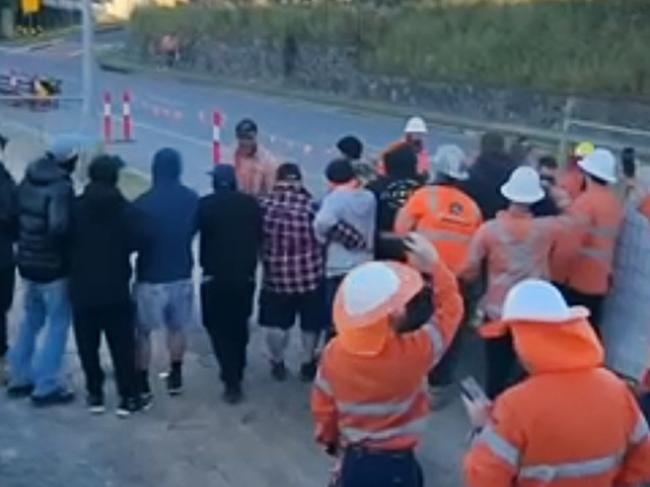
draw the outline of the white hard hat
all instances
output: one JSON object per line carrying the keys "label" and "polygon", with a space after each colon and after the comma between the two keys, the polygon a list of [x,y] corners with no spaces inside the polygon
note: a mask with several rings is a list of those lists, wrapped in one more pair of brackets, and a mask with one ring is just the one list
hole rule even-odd
{"label": "white hard hat", "polygon": [[389,335],[389,325],[386,318],[406,305],[423,287],[422,277],[416,270],[405,265],[393,262],[379,262],[375,261],[358,266],[347,275],[338,290],[335,298],[333,313],[339,341],[349,352],[362,355],[374,355],[381,351]]}
{"label": "white hard hat", "polygon": [[579,167],[589,174],[610,183],[614,183],[617,181],[616,168],[616,159],[612,152],[606,149],[599,148],[587,155],[578,162]]}
{"label": "white hard hat", "polygon": [[428,134],[428,129],[426,123],[423,118],[419,117],[411,117],[407,122],[404,129],[404,133],[409,134]]}
{"label": "white hard hat", "polygon": [[443,174],[457,180],[464,180],[468,179],[469,175],[466,164],[467,158],[466,154],[459,147],[454,145],[446,144],[439,147],[433,157],[433,161],[436,172]]}
{"label": "white hard hat", "polygon": [[575,319],[588,317],[589,313],[585,307],[569,307],[559,290],[548,282],[536,279],[527,279],[513,286],[507,295],[504,303],[502,315],[502,322],[522,321],[556,323],[561,323]]}
{"label": "white hard hat", "polygon": [[513,171],[509,179],[501,188],[501,192],[510,202],[525,204],[532,204],[541,200],[546,196],[541,183],[539,175],[533,168],[526,166],[522,166]]}

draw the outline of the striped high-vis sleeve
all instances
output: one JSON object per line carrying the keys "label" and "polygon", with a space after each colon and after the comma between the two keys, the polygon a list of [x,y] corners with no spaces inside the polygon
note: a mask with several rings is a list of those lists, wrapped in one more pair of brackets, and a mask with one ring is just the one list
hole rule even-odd
{"label": "striped high-vis sleeve", "polygon": [[320,366],[312,388],[311,399],[311,408],[315,426],[315,437],[317,442],[326,446],[334,445],[338,444],[339,437],[337,408],[332,389],[324,371],[327,357],[325,353],[322,358]]}
{"label": "striped high-vis sleeve", "polygon": [[629,403],[632,411],[632,418],[631,431],[629,435],[627,449],[624,456],[620,471],[616,480],[615,485],[628,486],[650,483],[650,430],[647,421],[640,410],[635,400],[630,392],[630,399]]}

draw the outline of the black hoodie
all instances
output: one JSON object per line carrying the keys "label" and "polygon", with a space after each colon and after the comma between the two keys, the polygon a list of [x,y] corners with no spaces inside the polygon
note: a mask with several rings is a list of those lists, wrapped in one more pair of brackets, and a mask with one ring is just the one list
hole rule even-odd
{"label": "black hoodie", "polygon": [[18,216],[17,193],[16,185],[12,177],[0,161],[0,269],[4,269],[12,267],[14,263],[13,248],[13,244],[16,239]]}
{"label": "black hoodie", "polygon": [[118,189],[108,184],[91,182],[73,204],[69,245],[70,273],[70,293],[73,307],[77,309],[115,305],[122,305],[130,301],[129,287],[132,271],[130,260],[131,253],[141,247],[143,242],[139,236],[142,232],[142,225],[134,208],[122,195]]}
{"label": "black hoodie", "polygon": [[501,186],[506,183],[512,172],[516,169],[517,165],[506,153],[485,153],[480,156],[469,169],[470,178],[462,184],[462,188],[477,204],[482,212],[483,218],[486,221],[494,218],[497,212],[508,207],[509,203],[507,199],[501,194]]}
{"label": "black hoodie", "polygon": [[20,273],[25,278],[36,282],[45,283],[66,277],[68,271],[66,245],[66,239],[69,228],[69,218],[70,206],[74,196],[73,186],[68,172],[61,168],[53,158],[45,157],[36,161],[29,166],[25,176],[18,189],[19,225],[17,259]]}

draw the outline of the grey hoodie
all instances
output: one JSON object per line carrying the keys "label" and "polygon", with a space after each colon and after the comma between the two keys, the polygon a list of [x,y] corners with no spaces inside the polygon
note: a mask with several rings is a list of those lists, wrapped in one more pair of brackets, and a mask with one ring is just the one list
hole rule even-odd
{"label": "grey hoodie", "polygon": [[[323,243],[327,244],[326,272],[327,277],[342,276],[358,265],[372,260],[376,217],[376,201],[373,194],[369,190],[340,187],[333,190],[323,198],[322,204],[315,218],[314,225],[316,237]],[[367,247],[362,250],[353,250],[347,249],[341,244],[335,241],[328,241],[328,235],[331,229],[339,222],[344,222],[352,226],[363,235],[367,243]]]}

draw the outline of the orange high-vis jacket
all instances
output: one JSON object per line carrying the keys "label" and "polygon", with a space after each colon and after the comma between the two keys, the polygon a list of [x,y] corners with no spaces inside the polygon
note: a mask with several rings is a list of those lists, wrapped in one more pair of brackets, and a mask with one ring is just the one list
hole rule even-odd
{"label": "orange high-vis jacket", "polygon": [[[422,175],[431,174],[431,162],[429,152],[424,148],[417,154],[417,162],[416,171],[418,175]],[[393,143],[380,155],[377,166],[377,173],[382,176],[386,176],[386,171],[384,159],[387,154],[409,143],[404,140],[403,139]]]}
{"label": "orange high-vis jacket", "polygon": [[605,295],[610,287],[615,246],[624,219],[624,209],[611,188],[593,184],[578,197],[570,207],[569,212],[575,223],[569,234],[562,236],[555,244],[552,258],[554,269],[564,269],[559,282],[581,293],[593,295]]}
{"label": "orange high-vis jacket", "polygon": [[345,350],[334,337],[323,352],[319,369],[312,391],[311,405],[315,423],[316,440],[325,445],[363,445],[373,449],[392,450],[410,449],[418,444],[425,428],[430,409],[425,384],[426,375],[440,359],[456,333],[463,315],[463,305],[455,277],[442,263],[438,263],[433,270],[433,280],[435,315],[431,323],[414,332],[392,335],[379,355],[370,357],[355,355]]}
{"label": "orange high-vis jacket", "polygon": [[464,461],[465,484],[469,487],[609,487],[635,486],[650,481],[650,441],[647,424],[628,386],[613,374],[601,367],[603,352],[593,331],[584,319],[579,323],[522,323],[512,328],[515,347],[520,358],[531,374],[528,379],[499,396],[494,405],[489,423],[476,438]]}
{"label": "orange high-vis jacket", "polygon": [[508,292],[516,283],[529,278],[549,279],[549,262],[551,250],[556,237],[571,220],[567,217],[552,217],[534,218],[532,214],[517,212],[509,209],[499,212],[495,218],[483,224],[475,234],[470,246],[469,257],[459,278],[470,282],[479,276],[484,260],[487,261],[488,283],[482,306],[489,321],[495,321],[501,318],[503,303]]}
{"label": "orange high-vis jacket", "polygon": [[402,235],[414,230],[428,238],[435,246],[443,262],[457,275],[463,268],[467,259],[471,238],[482,223],[481,211],[475,202],[466,194],[460,190],[450,186],[436,185],[422,188],[413,193],[405,205],[400,211],[397,216],[394,229],[395,233]]}

